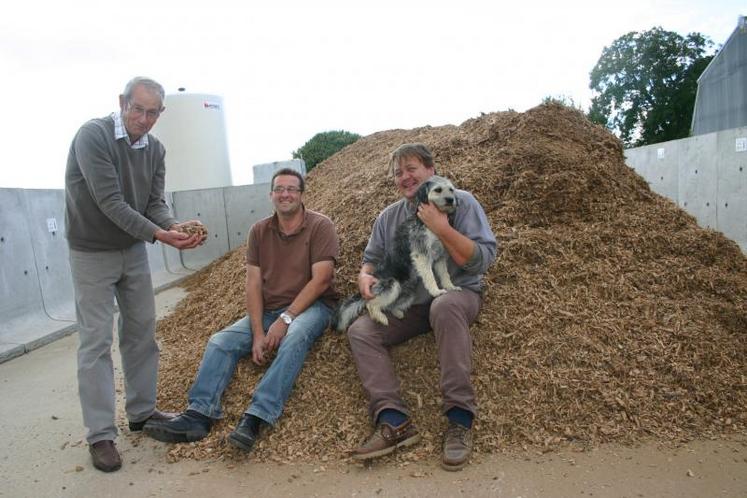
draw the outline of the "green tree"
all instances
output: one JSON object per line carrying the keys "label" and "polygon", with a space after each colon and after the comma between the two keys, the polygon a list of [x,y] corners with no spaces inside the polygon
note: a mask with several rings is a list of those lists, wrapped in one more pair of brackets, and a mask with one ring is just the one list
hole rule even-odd
{"label": "green tree", "polygon": [[311,171],[316,165],[339,151],[346,146],[353,143],[359,139],[361,135],[341,130],[339,131],[330,131],[318,133],[309,140],[301,147],[292,153],[294,159],[303,159],[306,164],[307,171]]}
{"label": "green tree", "polygon": [[542,100],[542,104],[555,104],[579,110],[583,110],[579,105],[578,106],[572,97],[562,94],[559,95],[549,95],[545,96]]}
{"label": "green tree", "polygon": [[630,32],[615,40],[609,47],[605,47],[600,58],[590,74],[590,87],[594,93],[588,115],[591,120],[606,126],[619,136],[626,146],[637,146],[662,142],[689,136],[698,78],[713,57],[706,53],[714,43],[699,33],[691,33],[684,37],[674,32],[666,31],[659,27],[643,32]]}

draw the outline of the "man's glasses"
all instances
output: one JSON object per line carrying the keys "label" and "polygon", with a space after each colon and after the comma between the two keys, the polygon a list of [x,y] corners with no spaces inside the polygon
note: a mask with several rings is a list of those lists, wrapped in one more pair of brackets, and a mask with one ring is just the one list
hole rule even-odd
{"label": "man's glasses", "polygon": [[282,186],[277,186],[272,189],[273,192],[277,194],[281,194],[286,192],[292,194],[296,194],[302,191],[300,188],[293,186],[286,187]]}
{"label": "man's glasses", "polygon": [[155,119],[160,116],[161,110],[147,110],[140,105],[129,103],[128,108],[129,112],[134,116],[139,117],[145,114],[148,119]]}

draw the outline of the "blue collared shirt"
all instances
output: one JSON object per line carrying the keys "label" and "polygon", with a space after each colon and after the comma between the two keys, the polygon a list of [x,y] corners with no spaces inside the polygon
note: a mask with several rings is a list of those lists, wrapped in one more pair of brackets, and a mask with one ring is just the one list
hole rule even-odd
{"label": "blue collared shirt", "polygon": [[148,146],[148,136],[146,133],[138,139],[134,144],[130,142],[130,138],[124,125],[120,112],[113,112],[110,116],[114,122],[114,134],[115,140],[125,139],[132,149],[142,149]]}

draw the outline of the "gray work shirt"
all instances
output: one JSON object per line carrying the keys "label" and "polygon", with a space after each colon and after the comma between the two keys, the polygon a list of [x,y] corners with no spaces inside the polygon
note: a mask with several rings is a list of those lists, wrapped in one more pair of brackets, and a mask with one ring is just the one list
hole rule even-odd
{"label": "gray work shirt", "polygon": [[[452,226],[459,232],[475,242],[476,253],[463,267],[458,267],[451,257],[448,258],[448,268],[454,285],[481,293],[483,276],[496,257],[497,243],[483,208],[470,192],[457,189],[456,194],[458,205]],[[375,267],[384,260],[385,254],[393,250],[395,233],[398,226],[410,216],[414,216],[416,212],[414,203],[403,198],[384,209],[377,218],[363,256],[363,263],[370,263]],[[415,305],[427,302],[432,298],[420,282]]]}

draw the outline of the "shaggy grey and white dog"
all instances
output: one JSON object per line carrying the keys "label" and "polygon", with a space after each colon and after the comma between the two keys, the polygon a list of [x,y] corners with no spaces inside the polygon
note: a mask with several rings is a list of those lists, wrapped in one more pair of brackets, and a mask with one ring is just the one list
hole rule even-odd
{"label": "shaggy grey and white dog", "polygon": [[[383,312],[389,312],[397,318],[402,318],[415,299],[418,284],[421,280],[426,290],[434,297],[444,294],[450,290],[461,290],[453,285],[447,266],[448,254],[440,241],[416,215],[412,215],[396,229],[393,252],[386,254],[383,262],[374,272],[377,282],[371,289],[375,297],[366,301],[359,292],[345,300],[336,311],[332,320],[332,327],[340,332],[346,330],[352,321],[366,308],[371,318],[382,325],[388,325],[388,319]],[[421,203],[430,203],[449,215],[450,224],[458,205],[454,185],[448,179],[438,176],[432,176],[420,185],[416,194],[416,207]],[[442,287],[437,286],[436,275]]]}

